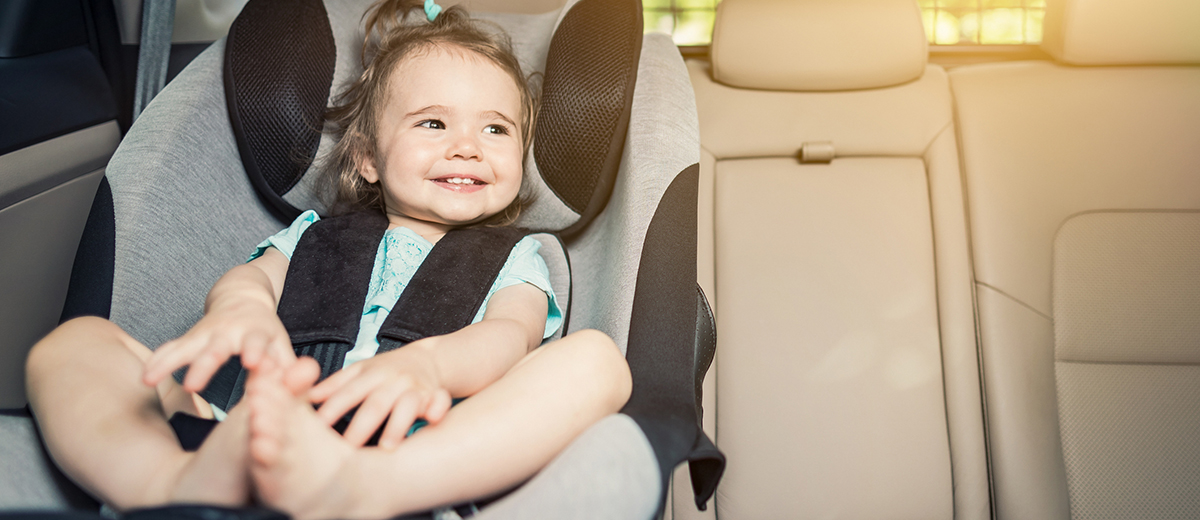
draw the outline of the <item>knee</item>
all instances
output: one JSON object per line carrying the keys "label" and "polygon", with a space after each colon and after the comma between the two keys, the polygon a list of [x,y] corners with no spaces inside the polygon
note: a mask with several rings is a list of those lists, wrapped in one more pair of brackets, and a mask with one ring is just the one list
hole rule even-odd
{"label": "knee", "polygon": [[613,340],[607,335],[600,331],[589,329],[575,332],[563,339],[569,340],[570,353],[574,359],[574,365],[579,369],[582,380],[594,382],[607,406],[614,412],[620,409],[628,399],[632,388],[632,380],[628,363]]}
{"label": "knee", "polygon": [[124,334],[119,327],[107,320],[97,317],[90,316],[76,318],[61,324],[31,348],[26,359],[27,381],[47,370],[54,370],[60,367],[64,361],[73,359],[78,349],[85,348],[103,338],[109,338],[119,342]]}

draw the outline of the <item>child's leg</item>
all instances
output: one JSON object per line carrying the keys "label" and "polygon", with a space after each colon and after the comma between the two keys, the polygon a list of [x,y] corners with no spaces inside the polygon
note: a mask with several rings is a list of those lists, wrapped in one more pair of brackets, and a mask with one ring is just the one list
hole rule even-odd
{"label": "child's leg", "polygon": [[198,502],[234,505],[247,503],[249,497],[248,460],[248,411],[234,409],[225,422],[215,428],[199,451],[192,453],[183,452],[166,418],[176,412],[205,416],[212,414],[202,399],[186,391],[170,377],[155,389],[141,383],[144,363],[151,352],[111,322],[97,318],[80,318],[63,324],[31,349],[27,365],[27,387],[31,406],[47,448],[63,472],[102,501],[120,510],[179,502]]}
{"label": "child's leg", "polygon": [[288,392],[280,382],[281,374],[255,373],[247,387],[247,400],[251,407],[251,471],[261,500],[301,518],[387,518],[403,513],[479,498],[511,488],[535,474],[581,432],[601,418],[620,409],[630,395],[631,383],[628,366],[610,338],[596,331],[582,331],[540,348],[499,380],[452,409],[441,423],[426,427],[391,451],[375,448],[354,449],[317,418],[310,405]]}

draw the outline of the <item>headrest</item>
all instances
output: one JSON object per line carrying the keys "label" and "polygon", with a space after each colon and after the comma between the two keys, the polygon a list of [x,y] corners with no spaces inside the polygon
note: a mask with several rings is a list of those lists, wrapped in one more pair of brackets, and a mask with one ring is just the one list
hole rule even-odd
{"label": "headrest", "polygon": [[[642,40],[641,12],[638,0],[577,0],[564,7],[565,13],[550,12],[539,15],[475,13],[507,30],[525,74],[540,73],[542,93],[531,152],[527,160],[523,190],[536,195],[535,207],[518,222],[522,226],[569,235],[583,227],[605,207],[615,183],[626,136]],[[357,54],[362,40],[362,15],[371,0],[251,0],[234,22],[226,41],[225,92],[238,149],[247,174],[263,202],[282,222],[288,222],[306,208],[319,209],[313,189],[322,154],[333,146],[330,136],[320,134],[320,115],[348,81],[362,73]]]}
{"label": "headrest", "polygon": [[1042,48],[1058,60],[1069,64],[1088,65],[1187,64],[1200,62],[1200,3],[1195,0],[1047,0]]}
{"label": "headrest", "polygon": [[624,148],[642,43],[643,24],[640,0],[582,0],[571,7],[556,29],[548,52],[533,145],[534,157],[542,178],[558,199],[580,217],[562,229],[567,236],[580,229],[594,218],[608,202],[614,186]]}
{"label": "headrest", "polygon": [[912,0],[725,0],[718,4],[711,51],[713,79],[730,86],[769,90],[806,91],[848,90],[891,86],[919,78],[925,70],[927,45],[919,6]]}
{"label": "headrest", "polygon": [[248,176],[261,200],[273,214],[288,223],[302,212],[284,198],[298,183],[313,161],[318,149],[323,115],[333,81],[335,65],[335,48],[333,35],[324,5],[318,0],[296,0],[292,6],[276,1],[249,2],[232,24],[226,41],[223,77],[228,111],[239,153]]}

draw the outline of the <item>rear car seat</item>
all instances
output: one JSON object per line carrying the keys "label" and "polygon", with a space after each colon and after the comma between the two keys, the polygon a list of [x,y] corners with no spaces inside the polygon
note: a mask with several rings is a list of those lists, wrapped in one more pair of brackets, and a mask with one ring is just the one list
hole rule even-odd
{"label": "rear car seat", "polygon": [[982,519],[990,516],[966,229],[948,79],[944,69],[926,63],[927,49],[919,9],[912,1],[788,0],[724,0],[718,8],[710,62],[688,62],[701,124],[700,277],[719,317],[715,402],[708,402],[706,416],[729,463],[716,498],[717,518],[939,518]]}
{"label": "rear car seat", "polygon": [[1200,3],[1189,0],[1065,0],[1047,3],[1044,47],[1056,60],[958,67],[950,75],[959,127],[970,220],[996,516],[1002,519],[1131,518],[1200,518],[1200,282],[1200,31]]}

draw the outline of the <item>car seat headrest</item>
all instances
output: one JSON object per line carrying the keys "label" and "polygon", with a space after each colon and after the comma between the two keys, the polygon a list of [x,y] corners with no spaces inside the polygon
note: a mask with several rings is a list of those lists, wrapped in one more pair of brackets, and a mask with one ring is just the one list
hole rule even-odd
{"label": "car seat headrest", "polygon": [[600,212],[611,194],[622,153],[629,120],[642,38],[641,8],[636,1],[622,10],[613,4],[618,2],[583,1],[571,8],[557,28],[549,49],[533,148],[535,161],[543,179],[558,198],[572,211],[582,216],[571,228],[576,230]]}
{"label": "car seat headrest", "polygon": [[286,222],[299,215],[300,210],[284,198],[298,183],[312,163],[318,149],[323,114],[333,80],[335,53],[333,37],[324,5],[318,0],[262,0],[249,2],[231,26],[225,47],[224,82],[228,111],[239,153],[247,174],[260,198],[272,213]]}
{"label": "car seat headrest", "polygon": [[1060,62],[1076,65],[1200,64],[1200,2],[1192,0],[1047,0],[1042,48]]}
{"label": "car seat headrest", "polygon": [[[518,222],[522,226],[569,235],[585,226],[605,207],[615,182],[627,130],[642,38],[641,8],[639,0],[581,0],[569,3],[559,12],[531,15],[472,13],[505,29],[526,74],[541,73],[542,93],[531,152],[527,158],[522,191],[537,196],[533,206]],[[362,15],[372,2],[365,0],[250,0],[231,28],[226,45],[226,95],[242,160],[254,186],[273,213],[286,223],[308,207],[323,210],[314,191],[321,160],[334,143],[330,135],[319,133],[322,113],[345,85],[361,73]]]}
{"label": "car seat headrest", "polygon": [[711,49],[713,80],[735,87],[789,91],[821,91],[863,89],[891,86],[917,79],[924,73],[927,56],[927,43],[918,4],[911,0],[725,0],[718,4]]}

